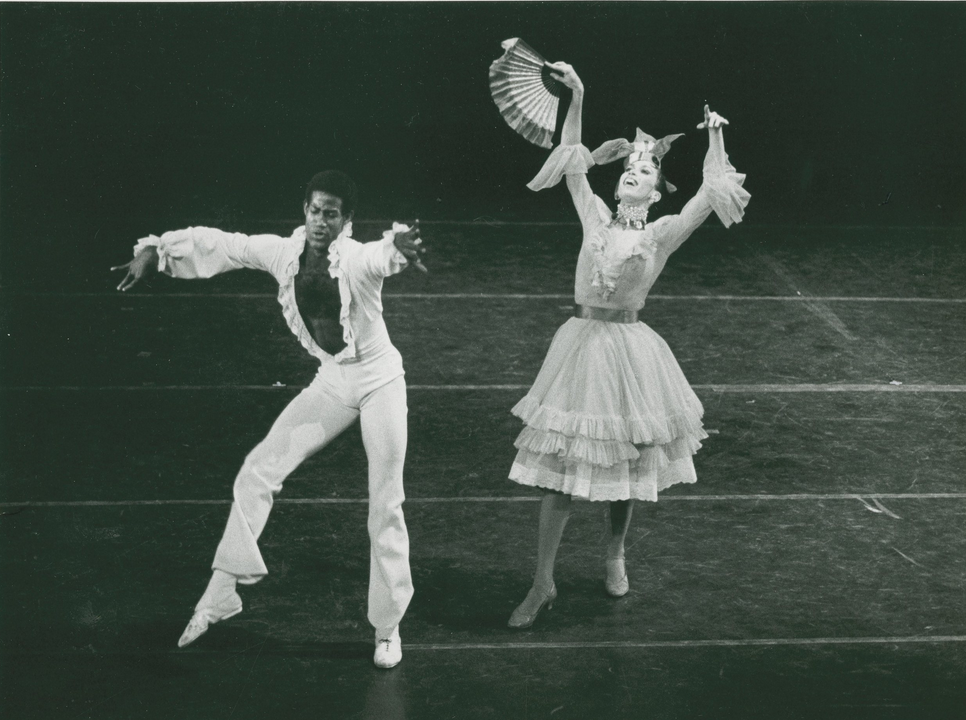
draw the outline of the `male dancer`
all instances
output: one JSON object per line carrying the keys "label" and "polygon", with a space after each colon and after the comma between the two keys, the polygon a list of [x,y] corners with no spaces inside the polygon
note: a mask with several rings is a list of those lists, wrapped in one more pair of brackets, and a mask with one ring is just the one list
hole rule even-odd
{"label": "male dancer", "polygon": [[316,174],[307,185],[303,207],[306,223],[287,238],[274,235],[248,236],[199,226],[139,240],[133,261],[111,269],[128,271],[117,288],[125,292],[154,269],[178,278],[204,278],[233,269],[252,268],[270,272],[279,283],[278,299],[287,324],[309,354],[321,361],[315,380],[284,409],[263,441],[250,452],[236,478],[230,515],[212,565],[213,575],[178,643],[181,648],[197,639],[209,626],[243,611],[235,583],[254,584],[268,573],[256,543],[284,480],[302,461],[321,449],[359,417],[369,465],[369,533],[371,545],[368,618],[375,629],[375,665],[390,669],[402,660],[398,627],[413,593],[408,557],[408,536],[403,514],[403,469],[407,440],[407,400],[401,355],[391,343],[382,315],[381,291],[384,278],[412,264],[425,271],[418,257],[423,253],[417,220],[413,228],[395,223],[379,241],[362,244],[351,237],[357,191],[352,179],[337,170]]}

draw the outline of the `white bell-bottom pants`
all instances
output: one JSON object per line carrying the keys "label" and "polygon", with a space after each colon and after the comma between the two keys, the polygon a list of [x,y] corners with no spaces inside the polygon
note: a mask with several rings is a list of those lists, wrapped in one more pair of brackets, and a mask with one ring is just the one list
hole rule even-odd
{"label": "white bell-bottom pants", "polygon": [[359,417],[368,460],[370,563],[368,618],[376,630],[388,630],[400,623],[413,593],[409,561],[409,541],[402,506],[404,500],[403,469],[407,444],[407,396],[400,355],[389,343],[355,363],[324,362],[313,382],[284,409],[265,438],[249,453],[234,483],[234,503],[212,567],[233,574],[244,584],[255,583],[268,573],[257,544],[271,511],[274,495],[280,491],[284,480],[301,462],[324,447]]}

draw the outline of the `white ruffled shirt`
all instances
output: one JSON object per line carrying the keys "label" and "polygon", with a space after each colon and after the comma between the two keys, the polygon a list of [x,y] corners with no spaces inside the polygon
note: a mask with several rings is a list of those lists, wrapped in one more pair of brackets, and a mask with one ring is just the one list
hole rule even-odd
{"label": "white ruffled shirt", "polygon": [[[320,348],[306,327],[296,304],[295,281],[305,243],[305,226],[297,228],[289,238],[268,234],[250,236],[203,227],[191,227],[141,239],[134,248],[135,255],[147,246],[156,246],[159,258],[157,269],[173,277],[186,279],[207,278],[220,273],[243,268],[262,270],[271,273],[279,284],[278,299],[288,326],[308,353],[321,361],[333,357]],[[329,275],[338,280],[341,303],[340,322],[346,347],[333,358],[340,363],[356,361],[362,354],[390,342],[382,314],[381,292],[384,278],[397,273],[406,267],[408,261],[393,243],[396,233],[409,231],[409,226],[397,223],[379,241],[361,243],[352,238],[351,221],[329,246]]]}
{"label": "white ruffled shirt", "polygon": [[742,186],[746,176],[736,172],[725,153],[720,132],[713,132],[703,169],[703,183],[695,196],[685,205],[680,214],[663,216],[645,226],[643,230],[625,229],[611,224],[612,213],[604,201],[593,193],[586,177],[587,170],[596,163],[584,145],[562,145],[555,148],[536,177],[528,185],[533,191],[555,186],[564,176],[583,227],[583,243],[578,260],[575,283],[575,300],[577,304],[636,311],[644,307],[646,297],[670,256],[713,211],[726,227],[741,220],[750,195]]}

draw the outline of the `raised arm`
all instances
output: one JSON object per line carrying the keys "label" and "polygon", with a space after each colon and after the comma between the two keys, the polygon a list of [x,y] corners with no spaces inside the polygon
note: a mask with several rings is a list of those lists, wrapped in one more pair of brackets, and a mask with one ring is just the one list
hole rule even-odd
{"label": "raised arm", "polygon": [[705,105],[703,122],[698,124],[697,129],[708,129],[709,145],[703,168],[703,182],[698,192],[684,207],[679,215],[669,216],[664,225],[665,242],[661,243],[668,253],[675,251],[711,213],[715,213],[726,227],[742,220],[744,209],[751,196],[742,186],[746,175],[736,172],[730,162],[724,148],[723,127],[730,123]]}
{"label": "raised arm", "polygon": [[568,189],[585,230],[599,219],[595,198],[586,177],[586,170],[594,164],[589,151],[582,144],[582,109],[585,87],[571,65],[563,62],[546,63],[556,79],[572,90],[572,97],[562,130],[561,143],[551,154],[541,171],[528,185],[533,191],[556,185],[562,176],[566,176]]}
{"label": "raised arm", "polygon": [[283,239],[274,235],[251,236],[202,227],[192,227],[187,229],[168,232],[159,237],[151,236],[140,239],[134,249],[135,257],[131,262],[110,269],[127,271],[117,289],[125,291],[156,270],[177,278],[207,278],[223,272],[244,268],[260,269],[277,274],[283,261]]}
{"label": "raised arm", "polygon": [[582,108],[584,93],[584,87],[582,82],[571,65],[563,62],[546,63],[553,76],[572,91],[572,97],[562,130],[561,145],[578,145],[582,143]]}
{"label": "raised arm", "polygon": [[[704,105],[705,120],[697,125],[697,129],[707,129],[709,136],[709,146],[704,165],[704,175],[706,179],[717,179],[729,172],[734,172],[734,167],[730,165],[724,148],[723,133],[723,126],[731,123],[716,112],[710,111],[709,105]],[[736,221],[741,221],[739,216]]]}

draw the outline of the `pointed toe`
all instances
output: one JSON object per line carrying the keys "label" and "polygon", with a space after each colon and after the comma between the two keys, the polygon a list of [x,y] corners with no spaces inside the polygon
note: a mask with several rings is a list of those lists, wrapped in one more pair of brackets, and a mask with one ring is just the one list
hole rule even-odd
{"label": "pointed toe", "polygon": [[242,612],[243,606],[241,599],[236,593],[232,592],[228,597],[213,605],[203,605],[196,610],[177,643],[179,648],[185,647],[195,641],[208,630],[210,625],[230,618]]}
{"label": "pointed toe", "polygon": [[178,647],[181,648],[186,646],[193,642],[208,630],[209,624],[203,612],[199,612],[192,617],[180,638],[178,642]]}

